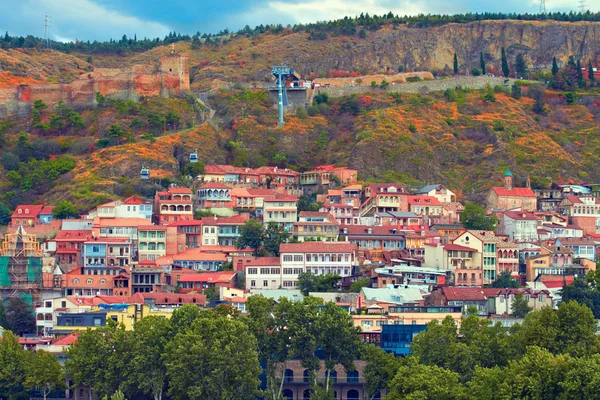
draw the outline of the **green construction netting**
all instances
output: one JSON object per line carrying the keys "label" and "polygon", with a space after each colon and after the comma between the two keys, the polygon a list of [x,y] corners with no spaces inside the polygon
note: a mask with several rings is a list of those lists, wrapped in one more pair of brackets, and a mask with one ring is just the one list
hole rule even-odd
{"label": "green construction netting", "polygon": [[28,281],[32,281],[41,282],[42,278],[42,258],[38,257],[28,257]]}
{"label": "green construction netting", "polygon": [[9,257],[3,256],[4,257],[0,257],[0,287],[7,287],[11,285],[11,283],[8,271],[8,267]]}
{"label": "green construction netting", "polygon": [[24,301],[29,304],[32,304],[33,302],[33,296],[30,294],[24,293],[20,292],[22,293],[19,293],[19,298],[20,298]]}

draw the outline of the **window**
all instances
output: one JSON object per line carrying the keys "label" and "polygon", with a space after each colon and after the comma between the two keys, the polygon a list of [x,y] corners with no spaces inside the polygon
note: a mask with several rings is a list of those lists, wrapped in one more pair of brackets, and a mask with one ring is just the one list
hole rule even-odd
{"label": "window", "polygon": [[47,308],[51,308],[52,306],[52,302],[50,301],[46,301],[45,303],[45,307]]}
{"label": "window", "polygon": [[100,282],[100,284],[106,284],[106,280],[105,279],[101,279]]}
{"label": "window", "polygon": [[75,278],[74,280],[73,278],[73,283],[76,284],[80,283],[79,282],[79,279]]}
{"label": "window", "polygon": [[268,287],[268,280],[263,280],[263,287]]}
{"label": "window", "polygon": [[94,318],[93,321],[93,325],[96,326],[101,326],[102,322],[102,319],[100,318]]}
{"label": "window", "polygon": [[88,279],[87,282],[87,284],[92,284],[93,282],[93,280],[92,279]]}
{"label": "window", "polygon": [[248,268],[248,274],[251,275],[256,275],[257,273],[257,268]]}
{"label": "window", "polygon": [[256,286],[256,282],[255,280],[251,280],[250,285],[251,287],[255,287]]}
{"label": "window", "polygon": [[261,268],[260,271],[261,275],[266,275],[270,273],[270,269],[268,268]]}
{"label": "window", "polygon": [[283,261],[286,262],[291,262],[292,260],[292,256],[290,255],[284,255],[283,257]]}
{"label": "window", "polygon": [[301,255],[295,255],[294,257],[294,261],[296,262],[300,262],[303,261],[303,256]]}
{"label": "window", "polygon": [[307,254],[306,257],[306,261],[309,262],[311,261],[311,254]]}

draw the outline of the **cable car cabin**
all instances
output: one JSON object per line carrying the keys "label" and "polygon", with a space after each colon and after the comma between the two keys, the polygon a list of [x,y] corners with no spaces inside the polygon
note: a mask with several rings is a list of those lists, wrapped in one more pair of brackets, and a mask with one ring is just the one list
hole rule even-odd
{"label": "cable car cabin", "polygon": [[191,153],[189,157],[189,161],[192,163],[197,163],[198,161],[198,157],[197,153]]}
{"label": "cable car cabin", "polygon": [[140,174],[140,178],[146,180],[150,178],[150,172],[148,168],[142,168]]}

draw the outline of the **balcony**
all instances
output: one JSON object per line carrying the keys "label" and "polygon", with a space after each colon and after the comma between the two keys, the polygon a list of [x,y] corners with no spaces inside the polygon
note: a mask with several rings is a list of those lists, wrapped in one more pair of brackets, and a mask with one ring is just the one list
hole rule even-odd
{"label": "balcony", "polygon": [[[330,379],[334,385],[346,384],[351,385],[365,384],[365,377],[336,377],[331,376]],[[299,376],[290,377],[292,376],[285,376],[283,382],[284,384],[293,385],[310,385],[311,383],[309,377]],[[326,376],[321,375],[317,376],[317,382],[325,382]]]}

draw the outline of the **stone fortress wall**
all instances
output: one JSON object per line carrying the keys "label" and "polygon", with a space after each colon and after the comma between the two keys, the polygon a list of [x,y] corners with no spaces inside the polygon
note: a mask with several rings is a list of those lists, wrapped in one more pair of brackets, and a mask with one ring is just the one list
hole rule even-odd
{"label": "stone fortress wall", "polygon": [[23,85],[7,88],[0,88],[0,120],[15,116],[20,117],[29,115],[33,102],[40,99],[50,106],[56,105],[60,100],[66,105],[79,109],[95,106],[97,91],[105,96],[125,100],[138,100],[143,96],[155,96],[170,97],[190,90],[188,55],[169,55],[162,58],[154,64],[134,65],[125,69],[103,68],[97,68],[93,72],[84,74],[70,84],[39,84]]}

